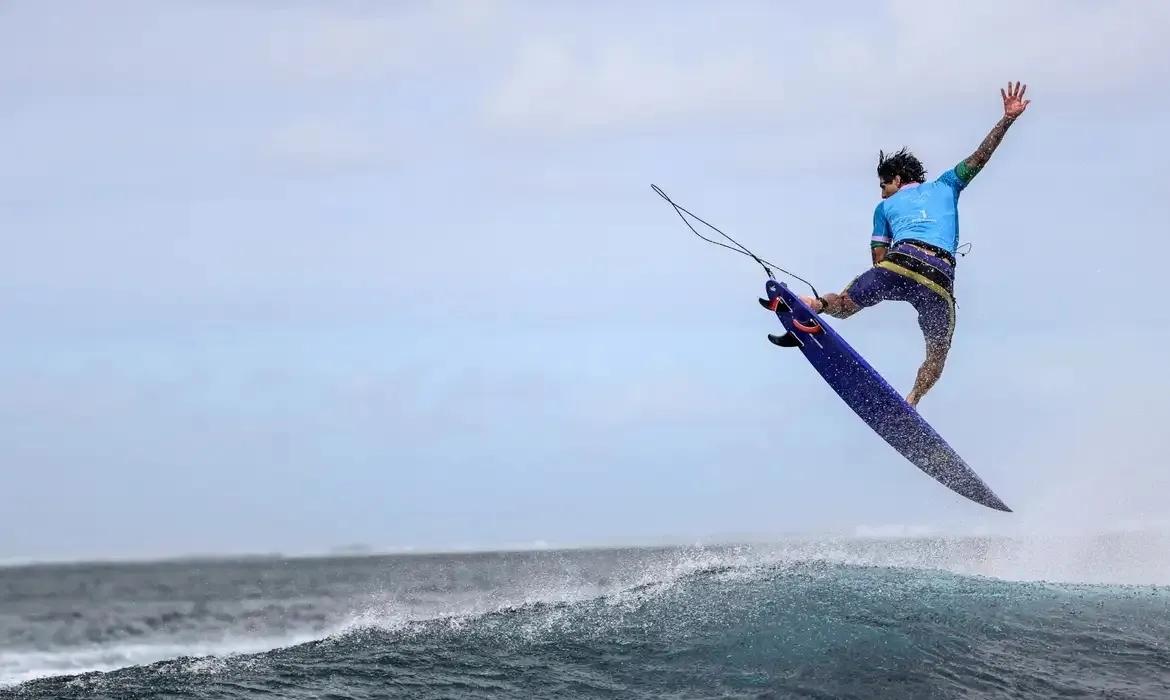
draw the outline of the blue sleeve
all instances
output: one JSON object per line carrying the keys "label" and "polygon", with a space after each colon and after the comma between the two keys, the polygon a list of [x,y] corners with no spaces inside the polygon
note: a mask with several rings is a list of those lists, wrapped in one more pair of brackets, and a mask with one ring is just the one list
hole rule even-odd
{"label": "blue sleeve", "polygon": [[878,204],[875,209],[873,219],[873,229],[871,237],[871,248],[890,246],[892,241],[892,234],[890,230],[884,214],[884,201]]}
{"label": "blue sleeve", "polygon": [[[964,180],[957,171],[955,167],[941,174],[937,179],[938,182],[943,184],[955,191],[956,195],[963,191],[971,178],[969,177]],[[961,163],[958,167],[962,168],[965,164]]]}

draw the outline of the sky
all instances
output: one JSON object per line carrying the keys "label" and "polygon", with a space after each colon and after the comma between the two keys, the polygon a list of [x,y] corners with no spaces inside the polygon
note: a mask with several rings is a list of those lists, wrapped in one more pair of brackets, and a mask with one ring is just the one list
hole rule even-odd
{"label": "sky", "polygon": [[[901,527],[983,531],[1142,527],[1170,521],[1165,242],[1170,109],[1170,4],[1140,0],[926,3],[891,0],[840,3],[456,0],[390,2],[218,0],[35,2],[0,3],[0,400],[0,560],[313,550],[348,545],[430,548],[526,543],[599,543],[657,537]],[[767,278],[752,261],[694,238],[650,183],[763,256],[833,292],[868,266],[877,151],[911,147],[935,177],[971,153],[1002,113],[1001,87],[1023,80],[1032,103],[962,199],[957,331],[945,374],[919,409],[1016,513],[995,513],[956,496],[906,462],[854,416],[799,355],[766,343],[780,325],[755,303]],[[832,325],[904,394],[922,360],[922,340],[909,305],[886,304]]]}

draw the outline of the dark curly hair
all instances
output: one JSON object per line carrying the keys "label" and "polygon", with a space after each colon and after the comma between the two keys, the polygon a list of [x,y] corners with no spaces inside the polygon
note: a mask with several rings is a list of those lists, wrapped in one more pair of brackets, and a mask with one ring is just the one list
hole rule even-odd
{"label": "dark curly hair", "polygon": [[909,152],[907,148],[904,147],[896,153],[889,154],[879,151],[877,174],[882,182],[889,182],[899,175],[903,182],[925,183],[926,179],[926,170],[916,156]]}

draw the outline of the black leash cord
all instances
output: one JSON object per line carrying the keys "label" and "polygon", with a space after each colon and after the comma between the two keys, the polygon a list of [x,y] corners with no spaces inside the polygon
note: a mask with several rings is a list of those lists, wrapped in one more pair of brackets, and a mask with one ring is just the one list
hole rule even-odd
{"label": "black leash cord", "polygon": [[[765,271],[770,279],[776,279],[772,269],[773,268],[809,286],[815,298],[820,296],[812,283],[759,257],[716,227],[686,209],[675,202],[660,188],[656,184],[651,184],[652,189],[672,206],[686,225],[701,239],[713,244],[753,258]],[[705,237],[696,230],[687,219],[684,213],[719,234],[732,243],[736,247]]]}

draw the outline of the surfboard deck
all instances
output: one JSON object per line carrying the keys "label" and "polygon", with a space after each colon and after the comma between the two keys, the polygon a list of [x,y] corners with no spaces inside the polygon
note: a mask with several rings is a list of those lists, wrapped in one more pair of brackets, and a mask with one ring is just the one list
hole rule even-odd
{"label": "surfboard deck", "polygon": [[766,285],[767,298],[758,299],[761,306],[775,313],[786,331],[783,335],[769,335],[769,341],[782,348],[799,348],[811,365],[856,414],[893,448],[922,471],[954,492],[984,506],[1005,512],[1013,512],[906,400],[838,334],[782,283],[770,279]]}

